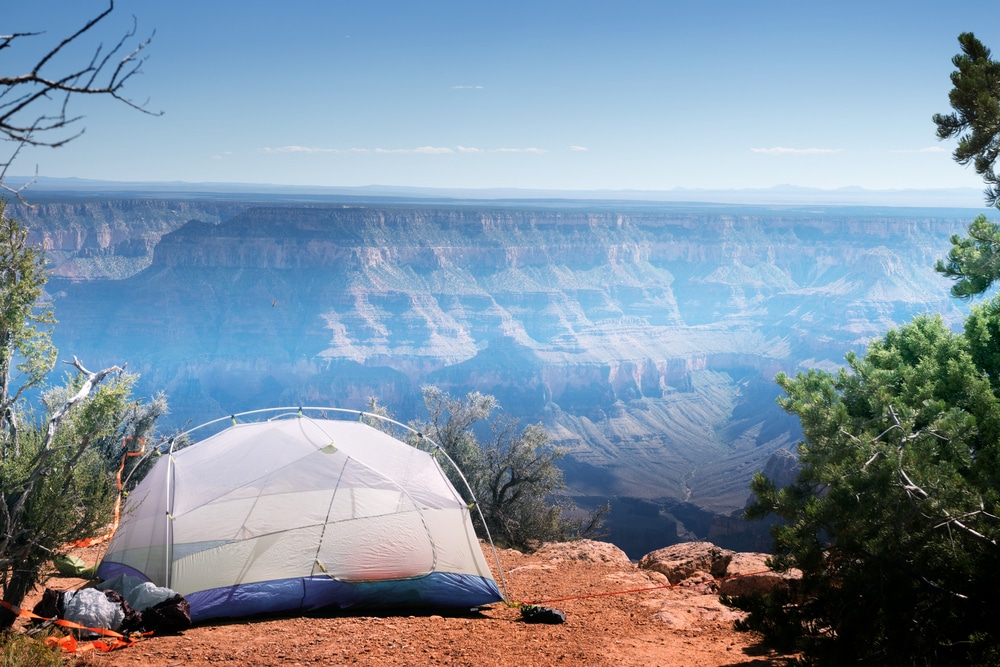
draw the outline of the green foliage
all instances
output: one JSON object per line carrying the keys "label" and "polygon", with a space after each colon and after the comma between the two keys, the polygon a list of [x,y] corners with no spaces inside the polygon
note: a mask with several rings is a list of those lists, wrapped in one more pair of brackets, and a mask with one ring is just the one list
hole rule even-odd
{"label": "green foliage", "polygon": [[1000,152],[1000,63],[992,59],[990,51],[970,32],[961,34],[958,38],[962,52],[953,57],[952,62],[957,69],[950,75],[953,87],[949,94],[949,101],[955,112],[947,115],[935,114],[933,120],[937,126],[937,136],[942,139],[958,137],[959,143],[953,154],[954,159],[962,165],[973,163],[976,170],[988,185],[985,195],[989,205],[997,205],[1000,200],[1000,177],[994,171],[994,165]]}
{"label": "green foliage", "polygon": [[[746,511],[749,519],[774,514],[784,521],[773,529],[776,568],[800,568],[804,576],[792,599],[778,599],[785,593],[734,602],[751,614],[742,627],[761,631],[768,640],[801,650],[815,664],[973,664],[974,657],[1000,641],[1000,628],[992,620],[993,591],[1000,582],[997,564],[1000,535],[1000,404],[988,374],[976,363],[967,334],[952,334],[939,317],[923,316],[871,343],[864,357],[848,355],[848,369],[835,374],[815,370],[776,378],[786,395],[778,400],[784,409],[800,417],[805,437],[798,450],[802,469],[795,485],[780,490],[760,474],[750,484],[758,500]],[[980,326],[999,327],[995,306],[980,311]]]}
{"label": "green foliage", "polygon": [[[39,568],[50,556],[49,551],[59,549],[65,542],[96,534],[109,517],[115,493],[113,479],[105,473],[106,467],[94,449],[87,446],[77,448],[62,437],[50,456],[46,456],[44,430],[36,426],[26,429],[22,439],[22,456],[4,458],[0,465],[0,480],[8,505],[12,505],[25,496],[24,513],[12,528],[21,531],[12,543],[7,545],[3,555],[14,560],[17,569],[9,572],[0,571],[0,584],[5,588],[18,572]],[[38,462],[45,460],[45,475],[32,477]]]}
{"label": "green foliage", "polygon": [[969,351],[975,364],[988,378],[995,393],[1000,392],[1000,345],[996,345],[1000,338],[1000,301],[993,299],[979,306],[974,306],[965,322],[965,337],[969,346]]}
{"label": "green foliage", "polygon": [[60,649],[49,647],[39,638],[17,633],[1,633],[0,638],[0,667],[64,667],[67,663]]}
{"label": "green foliage", "polygon": [[555,463],[565,452],[550,445],[547,432],[538,424],[528,425],[518,433],[516,429],[516,421],[501,416],[491,426],[490,438],[481,449],[481,456],[474,470],[485,520],[493,535],[503,544],[522,547],[534,542],[555,541],[567,538],[571,530],[563,516],[564,510],[556,495],[565,488],[562,472]]}
{"label": "green foliage", "polygon": [[[991,58],[991,52],[971,33],[963,33],[958,37],[962,51],[951,60],[957,69],[950,75],[953,86],[948,99],[955,112],[947,115],[937,114],[933,116],[939,139],[959,138],[953,157],[959,163],[967,166],[971,161],[988,186],[985,192],[987,202],[994,207],[1000,205],[1000,176],[995,171],[995,164],[1000,152],[1000,63]],[[946,259],[936,263],[935,270],[956,281],[951,290],[952,297],[967,299],[986,292],[1000,275],[1000,226],[981,215],[970,224],[966,238],[956,235],[951,238],[952,247]]]}
{"label": "green foliage", "polygon": [[[475,391],[464,398],[454,398],[436,387],[425,387],[423,392],[430,419],[429,423],[414,426],[442,446],[457,466],[457,470],[446,465],[445,469],[456,488],[470,502],[469,489],[474,495],[486,526],[496,542],[502,546],[525,549],[547,541],[559,541],[595,534],[608,507],[600,509],[585,519],[573,518],[577,508],[561,493],[565,487],[563,473],[556,463],[565,453],[551,445],[546,431],[538,424],[519,429],[516,421],[504,415],[492,416],[499,407],[493,397]],[[486,424],[482,441],[474,431],[474,426]]]}
{"label": "green foliage", "polygon": [[[424,401],[430,415],[430,421],[425,428],[419,428],[443,447],[459,469],[469,477],[470,486],[475,490],[474,482],[478,473],[483,471],[482,448],[472,428],[478,423],[485,422],[498,407],[494,397],[476,392],[469,393],[465,398],[454,398],[436,386],[427,386],[422,389]],[[463,494],[467,491],[464,481],[457,478],[452,480],[456,488]],[[449,476],[453,472],[448,470]]]}
{"label": "green foliage", "polygon": [[[937,114],[933,116],[939,139],[958,137],[958,144],[953,154],[955,160],[964,166],[972,162],[988,186],[985,192],[987,202],[994,206],[1000,205],[1000,176],[993,170],[1000,151],[1000,62],[992,60],[990,51],[971,33],[963,33],[958,37],[962,51],[951,60],[957,69],[951,75],[953,87],[949,94],[949,101],[955,112],[947,115]],[[946,259],[936,263],[935,270],[956,281],[951,290],[952,297],[967,299],[986,292],[1000,275],[1000,226],[981,215],[970,224],[967,237],[956,235],[951,238],[952,247]]]}
{"label": "green foliage", "polygon": [[954,234],[950,240],[952,246],[946,260],[938,260],[935,266],[936,271],[955,281],[950,293],[955,298],[968,299],[986,292],[1000,275],[1000,226],[988,220],[985,215],[980,215],[969,225],[967,238]]}
{"label": "green foliage", "polygon": [[[47,275],[44,251],[29,244],[27,229],[6,214],[6,201],[0,198],[0,588],[4,601],[16,606],[41,579],[41,565],[73,539],[88,537],[110,520],[111,499],[117,492],[114,476],[120,464],[122,439],[148,433],[166,405],[161,396],[145,406],[129,399],[134,379],[115,367],[91,373],[74,357],[73,364],[79,372],[62,390],[48,391],[38,412],[26,402],[27,391],[42,389],[58,357],[51,340],[52,306],[43,299]],[[0,120],[0,134],[13,143],[12,154],[0,170],[0,189],[20,196],[21,189],[14,190],[1,181],[23,146],[59,147],[74,137],[58,136],[79,119],[66,114],[70,99],[78,94],[110,96],[140,111],[144,108],[124,96],[123,85],[141,70],[143,42],[129,53],[120,52],[133,33],[129,32],[113,47],[74,73],[45,80],[37,76],[42,68],[58,60],[113,11],[113,2],[106,9],[68,37],[56,41],[23,76],[4,77],[0,94],[16,100]],[[1,642],[3,665],[52,664],[42,655],[25,654],[19,639]],[[37,36],[39,32],[19,32],[3,38],[3,47]],[[17,617],[0,608],[0,628],[8,628]],[[47,112],[43,107],[50,102],[57,106]]]}
{"label": "green foliage", "polygon": [[785,653],[794,653],[803,650],[806,644],[801,628],[808,624],[808,610],[809,600],[800,600],[791,590],[776,588],[773,592],[766,594],[755,593],[738,597],[720,596],[720,601],[725,605],[738,608],[748,613],[745,617],[736,621],[733,626],[737,631],[756,633],[766,638],[769,645]]}
{"label": "green foliage", "polygon": [[[55,364],[56,351],[51,342],[51,327],[55,322],[51,305],[42,300],[47,277],[44,253],[28,243],[28,230],[17,221],[5,215],[6,201],[0,197],[0,428],[12,429],[12,407],[24,392],[41,384]],[[10,386],[14,369],[18,371],[20,381],[17,387]],[[12,432],[12,446],[17,447],[16,432]]]}
{"label": "green foliage", "polygon": [[64,405],[68,396],[78,393],[83,380],[79,374],[69,378],[66,386],[47,392],[42,399],[47,408],[43,419],[37,420],[26,410],[18,415],[20,446],[17,455],[11,450],[0,461],[0,526],[7,537],[0,540],[0,589],[5,600],[17,605],[40,579],[44,565],[70,542],[103,533],[112,516],[112,509],[117,493],[115,474],[122,461],[122,442],[145,424],[150,416],[161,413],[164,406],[161,400],[146,404],[130,399],[130,390],[137,376],[118,373],[99,386],[89,396],[73,404],[50,435],[51,418],[54,411]]}

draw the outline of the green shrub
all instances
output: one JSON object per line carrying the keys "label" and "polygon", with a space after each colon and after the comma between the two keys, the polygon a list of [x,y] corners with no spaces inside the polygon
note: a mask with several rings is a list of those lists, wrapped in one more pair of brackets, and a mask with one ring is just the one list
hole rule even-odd
{"label": "green shrub", "polygon": [[539,423],[520,428],[516,420],[504,415],[494,416],[500,407],[492,396],[474,392],[463,398],[454,398],[436,387],[424,387],[423,394],[430,417],[429,423],[414,425],[442,447],[459,469],[444,464],[445,470],[460,493],[467,496],[466,481],[473,494],[483,517],[473,511],[474,522],[480,527],[484,526],[498,545],[519,549],[529,549],[545,542],[598,536],[608,505],[582,517],[572,501],[563,493],[565,486],[563,473],[556,463],[565,453],[551,444],[547,433]]}
{"label": "green shrub", "polygon": [[767,641],[803,652],[809,664],[994,665],[1000,632],[992,609],[1000,582],[1000,422],[1000,402],[987,375],[977,366],[965,335],[952,333],[938,317],[923,316],[871,343],[863,357],[848,355],[849,368],[835,374],[815,370],[777,378],[785,394],[778,402],[788,411],[799,416],[805,438],[798,448],[802,469],[795,484],[780,490],[760,474],[750,484],[757,501],[746,510],[748,519],[777,515],[783,522],[774,526],[774,564],[778,569],[799,568],[804,574],[792,597],[737,598],[732,603],[750,613],[740,628],[761,632]]}
{"label": "green shrub", "polygon": [[37,638],[14,632],[0,632],[0,667],[66,667],[67,661],[62,651],[57,648],[48,647],[41,638]]}

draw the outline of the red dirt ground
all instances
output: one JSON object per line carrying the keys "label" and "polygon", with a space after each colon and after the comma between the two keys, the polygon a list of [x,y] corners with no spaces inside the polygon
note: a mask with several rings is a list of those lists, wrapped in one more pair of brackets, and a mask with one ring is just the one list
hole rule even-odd
{"label": "red dirt ground", "polygon": [[[777,667],[789,664],[790,658],[761,650],[753,636],[733,631],[734,612],[721,605],[706,584],[667,586],[663,576],[606,557],[600,550],[555,544],[532,555],[502,549],[498,555],[511,601],[533,602],[563,610],[568,620],[560,625],[525,624],[518,610],[499,603],[475,613],[448,615],[356,615],[344,613],[203,623],[176,636],[154,636],[110,653],[88,653],[80,658],[81,665],[116,667],[212,667],[227,665],[302,667],[311,665],[392,666],[548,667],[584,665],[590,667],[716,667],[742,665]],[[80,580],[55,578],[46,583],[51,588],[74,588],[85,583]],[[89,564],[99,557],[97,548],[76,552]],[[30,610],[41,591],[23,605]]]}

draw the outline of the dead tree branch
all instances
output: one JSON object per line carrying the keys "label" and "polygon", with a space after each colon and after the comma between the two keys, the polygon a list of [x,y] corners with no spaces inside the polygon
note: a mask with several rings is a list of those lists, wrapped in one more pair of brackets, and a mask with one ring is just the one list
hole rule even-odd
{"label": "dead tree branch", "polygon": [[[954,517],[946,510],[941,510],[944,518],[934,528],[948,527],[952,526],[979,540],[986,542],[994,547],[998,546],[996,541],[965,524],[960,518]],[[926,500],[931,498],[930,494],[913,482],[900,465],[898,471],[905,483],[903,487],[909,496],[921,500]],[[964,516],[971,516],[981,514],[981,512],[972,512]]]}
{"label": "dead tree branch", "polygon": [[[76,31],[42,54],[26,73],[0,77],[0,139],[12,142],[14,146],[8,159],[0,163],[0,189],[18,196],[29,183],[15,189],[3,183],[7,171],[24,146],[60,147],[82,135],[85,129],[78,125],[83,116],[70,114],[69,105],[72,98],[81,95],[107,96],[143,113],[162,115],[147,108],[148,101],[140,104],[124,93],[125,86],[134,77],[142,73],[142,67],[146,60],[145,51],[152,39],[152,35],[128,51],[128,45],[137,35],[137,21],[133,16],[133,26],[108,50],[99,42],[88,60],[81,64],[63,69],[59,60],[68,50],[90,36],[98,25],[114,11],[114,0],[108,0],[108,7]],[[45,33],[22,32],[0,36],[0,51],[15,48],[26,41],[41,37]]]}

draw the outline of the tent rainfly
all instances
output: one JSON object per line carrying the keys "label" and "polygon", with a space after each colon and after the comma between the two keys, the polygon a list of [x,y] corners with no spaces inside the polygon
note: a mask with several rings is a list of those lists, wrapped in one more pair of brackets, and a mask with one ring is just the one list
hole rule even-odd
{"label": "tent rainfly", "polygon": [[196,444],[162,457],[127,498],[124,518],[97,572],[106,580],[121,574],[136,576],[181,593],[190,603],[192,620],[327,608],[380,607],[472,608],[504,599],[487,565],[470,520],[470,511],[432,456],[360,421],[298,417],[235,425]]}

